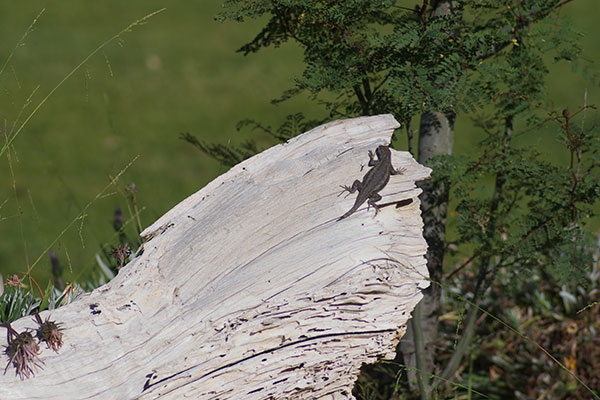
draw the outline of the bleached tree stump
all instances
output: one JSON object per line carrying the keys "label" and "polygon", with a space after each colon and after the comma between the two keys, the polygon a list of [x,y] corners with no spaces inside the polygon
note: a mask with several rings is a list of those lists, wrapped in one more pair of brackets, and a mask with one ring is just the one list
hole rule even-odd
{"label": "bleached tree stump", "polygon": [[[393,166],[406,169],[403,175],[392,176],[379,204],[391,203],[376,213],[365,205],[345,220],[336,220],[352,206],[357,195],[341,196],[341,185],[351,185],[355,179],[362,179],[368,168],[368,151],[388,142],[394,129],[400,126],[390,114],[331,122],[272,148],[236,166],[176,206],[144,231],[143,253],[125,266],[114,280],[73,303],[51,312],[51,318],[64,325],[64,344],[58,355],[44,348],[40,356],[46,366],[27,381],[18,380],[12,368],[0,379],[0,398],[5,399],[262,399],[348,399],[362,363],[373,363],[378,357],[393,357],[396,344],[405,331],[406,320],[428,283],[418,193],[414,182],[428,177],[430,170],[417,164],[408,153],[392,151]],[[12,324],[18,330],[36,327],[29,317]],[[412,203],[396,209],[395,203],[412,198]]]}

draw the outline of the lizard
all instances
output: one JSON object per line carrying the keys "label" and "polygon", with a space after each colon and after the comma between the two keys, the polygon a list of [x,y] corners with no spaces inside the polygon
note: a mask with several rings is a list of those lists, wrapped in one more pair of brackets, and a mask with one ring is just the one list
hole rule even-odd
{"label": "lizard", "polygon": [[376,215],[378,211],[378,207],[375,203],[382,199],[378,193],[387,185],[391,175],[402,174],[406,169],[396,170],[391,163],[391,153],[388,145],[379,145],[375,152],[369,151],[369,161],[368,166],[373,167],[364,175],[362,182],[356,179],[351,187],[343,185],[342,188],[350,193],[359,192],[355,202],[351,209],[339,218],[338,221],[348,217],[353,214],[366,200],[369,206],[373,206],[376,210]]}

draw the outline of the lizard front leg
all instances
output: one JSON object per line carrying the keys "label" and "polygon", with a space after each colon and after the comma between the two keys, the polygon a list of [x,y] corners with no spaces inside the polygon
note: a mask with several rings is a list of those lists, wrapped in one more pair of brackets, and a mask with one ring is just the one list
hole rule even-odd
{"label": "lizard front leg", "polygon": [[369,155],[369,159],[368,166],[371,167],[375,166],[378,162],[379,161],[375,159],[375,154],[372,152],[374,151],[369,150],[368,155]]}
{"label": "lizard front leg", "polygon": [[339,186],[345,190],[343,191],[348,191],[350,195],[351,194],[354,193],[357,191],[361,192],[363,186],[361,181],[359,180],[355,180],[352,185],[351,187],[345,185],[341,185]]}
{"label": "lizard front leg", "polygon": [[392,167],[391,166],[390,173],[391,175],[395,175],[402,174],[408,169],[404,168],[396,169]]}

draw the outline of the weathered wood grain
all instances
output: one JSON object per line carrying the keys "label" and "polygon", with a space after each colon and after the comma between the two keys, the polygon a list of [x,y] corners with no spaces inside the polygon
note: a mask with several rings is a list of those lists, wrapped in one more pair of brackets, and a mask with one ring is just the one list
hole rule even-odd
{"label": "weathered wood grain", "polygon": [[[428,282],[417,188],[414,182],[428,177],[430,170],[417,164],[408,153],[392,151],[392,162],[396,168],[406,168],[405,174],[392,176],[380,203],[393,203],[378,212],[364,206],[344,221],[335,220],[351,207],[356,195],[345,197],[339,185],[351,185],[354,179],[361,179],[368,167],[368,151],[388,142],[397,123],[390,114],[332,122],[272,148],[236,166],[172,209],[144,231],[144,252],[125,266],[114,280],[73,303],[50,313],[53,319],[64,324],[64,345],[59,354],[44,350],[40,356],[46,366],[28,381],[20,381],[11,370],[0,378],[0,399],[253,399],[348,399],[361,364],[373,362],[379,357],[393,357],[396,344],[405,331],[405,324]],[[13,323],[16,329],[35,326],[29,317]],[[395,202],[412,198],[412,204],[395,209]]]}

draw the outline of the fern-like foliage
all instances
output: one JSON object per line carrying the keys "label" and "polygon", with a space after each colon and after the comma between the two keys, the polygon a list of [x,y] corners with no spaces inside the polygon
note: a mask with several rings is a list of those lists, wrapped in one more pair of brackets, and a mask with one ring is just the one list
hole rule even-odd
{"label": "fern-like foliage", "polygon": [[[396,1],[368,1],[304,0],[290,1],[268,0],[228,0],[217,20],[242,20],[268,16],[269,20],[255,38],[238,50],[245,54],[254,53],[265,47],[278,46],[288,41],[294,41],[304,48],[305,71],[296,80],[296,87],[286,91],[282,99],[306,90],[315,95],[328,92],[338,95],[335,101],[325,102],[332,115],[347,116],[393,113],[399,121],[406,121],[426,109],[471,111],[497,98],[505,81],[499,76],[516,75],[528,70],[531,80],[520,80],[526,92],[534,86],[538,92],[543,91],[543,78],[546,72],[541,57],[546,51],[553,51],[556,59],[576,60],[580,50],[568,25],[557,27],[555,21],[549,21],[547,17],[565,2],[557,0],[526,1],[522,0],[467,0],[453,3],[452,12],[438,13],[425,3],[421,8],[406,9]],[[526,107],[523,102],[512,103],[516,113]],[[506,94],[513,97],[518,96],[521,91]]]}
{"label": "fern-like foliage", "polygon": [[[200,140],[190,133],[182,133],[180,138],[195,146],[201,151],[220,162],[222,164],[230,167],[248,158],[261,151],[253,140],[247,140],[238,146],[209,143]],[[314,120],[308,119],[301,113],[296,113],[286,117],[284,122],[277,128],[266,126],[254,120],[248,119],[240,121],[237,125],[237,131],[247,128],[270,136],[278,141],[283,142],[322,123],[322,120]]]}

